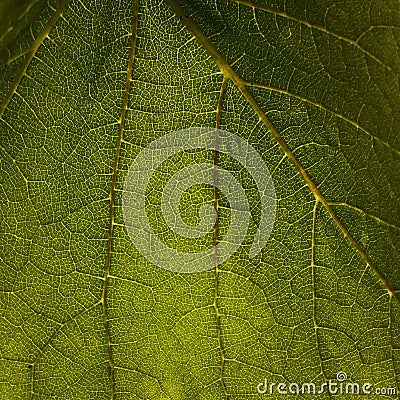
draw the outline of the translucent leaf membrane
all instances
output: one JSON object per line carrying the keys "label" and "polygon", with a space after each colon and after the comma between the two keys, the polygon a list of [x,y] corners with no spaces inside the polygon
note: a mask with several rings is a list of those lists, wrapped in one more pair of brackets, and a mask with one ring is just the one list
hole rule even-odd
{"label": "translucent leaf membrane", "polygon": [[[0,229],[0,399],[59,400],[103,399],[244,400],[268,397],[257,392],[259,383],[301,383],[313,382],[317,387],[346,373],[346,383],[372,384],[371,398],[395,398],[387,389],[400,390],[400,247],[400,183],[399,4],[390,0],[367,4],[359,0],[333,2],[289,1],[102,1],[50,1],[0,52]],[[249,225],[242,243],[228,259],[208,271],[182,274],[160,268],[143,255],[129,237],[124,220],[122,195],[129,168],[144,148],[168,133],[195,127],[216,127],[240,137],[257,151],[269,169],[276,191],[276,219],[267,243],[253,259],[248,256],[262,219],[261,201],[252,174],[227,155],[214,156],[213,151],[195,150],[167,159],[152,176],[145,198],[148,219],[159,240],[175,249],[196,253],[225,238],[232,218],[228,195],[204,182],[185,189],[177,207],[183,222],[191,226],[199,225],[201,206],[219,204],[218,229],[189,240],[170,229],[162,214],[162,191],[171,176],[189,165],[210,162],[230,171],[244,189],[249,206]],[[7,12],[0,7],[0,21],[9,21]],[[313,399],[316,395],[305,393],[295,397]],[[340,399],[355,398],[352,394],[341,393]],[[320,399],[333,398],[325,390]]]}

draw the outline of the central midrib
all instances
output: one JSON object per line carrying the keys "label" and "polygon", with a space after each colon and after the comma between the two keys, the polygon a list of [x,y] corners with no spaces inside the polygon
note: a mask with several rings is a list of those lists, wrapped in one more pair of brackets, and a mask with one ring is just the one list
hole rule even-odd
{"label": "central midrib", "polygon": [[112,240],[114,221],[114,209],[116,182],[121,146],[123,138],[123,132],[126,113],[128,105],[129,93],[130,86],[132,79],[133,63],[135,55],[137,32],[138,10],[138,0],[133,0],[133,7],[132,28],[131,35],[131,44],[128,61],[126,78],[120,116],[118,123],[118,135],[116,143],[109,198],[110,204],[110,212],[109,225],[107,237],[107,249],[103,285],[101,301],[103,322],[106,340],[109,376],[110,380],[110,400],[115,400],[115,383],[114,370],[115,366],[113,360],[112,345],[107,313],[107,293],[111,264]]}
{"label": "central midrib", "polygon": [[226,386],[223,377],[224,373],[225,357],[224,349],[222,340],[221,321],[218,302],[218,283],[219,275],[217,247],[218,241],[218,230],[219,226],[218,221],[219,216],[218,214],[219,210],[218,203],[218,183],[217,174],[219,139],[219,133],[223,101],[228,82],[228,80],[224,76],[221,86],[216,112],[216,127],[214,151],[213,164],[214,202],[214,207],[216,216],[213,234],[214,270],[214,298],[213,305],[215,312],[216,325],[218,345],[220,356],[220,374],[219,378],[226,400],[230,399],[229,398]]}

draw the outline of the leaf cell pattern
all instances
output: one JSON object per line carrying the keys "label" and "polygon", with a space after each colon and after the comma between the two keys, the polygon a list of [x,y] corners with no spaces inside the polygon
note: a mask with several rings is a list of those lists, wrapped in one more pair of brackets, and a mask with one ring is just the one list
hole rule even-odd
{"label": "leaf cell pattern", "polygon": [[[324,382],[344,370],[352,381],[400,389],[400,100],[399,81],[400,5],[397,1],[315,0],[144,1],[50,0],[0,6],[0,143],[1,162],[0,399],[112,399],[188,399],[239,400],[261,398],[256,389],[258,382]],[[249,260],[249,249],[260,220],[259,200],[251,177],[228,157],[218,157],[217,163],[231,171],[245,187],[252,216],[245,241],[230,259],[200,274],[179,274],[161,269],[146,260],[133,245],[125,229],[122,208],[123,183],[131,163],[145,146],[168,132],[199,126],[220,128],[240,136],[258,150],[270,170],[276,189],[277,217],[269,240],[260,254]],[[200,206],[218,201],[218,232],[186,242],[165,230],[159,208],[160,189],[170,175],[189,164],[214,160],[214,153],[192,151],[161,166],[151,183],[146,206],[153,226],[166,244],[197,252],[225,235],[230,221],[229,203],[224,194],[205,184],[187,189],[181,199],[182,220],[196,226]]]}

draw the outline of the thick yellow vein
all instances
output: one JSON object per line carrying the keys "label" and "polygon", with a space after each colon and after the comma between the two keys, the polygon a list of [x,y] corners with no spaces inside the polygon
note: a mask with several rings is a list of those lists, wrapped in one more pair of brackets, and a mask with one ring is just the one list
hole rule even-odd
{"label": "thick yellow vein", "polygon": [[122,140],[123,140],[123,133],[124,125],[128,102],[130,85],[132,78],[133,63],[135,54],[137,31],[138,9],[138,0],[133,1],[133,16],[132,21],[131,44],[128,62],[126,79],[120,117],[118,121],[118,135],[116,144],[109,198],[110,204],[110,212],[109,225],[107,237],[107,250],[104,275],[103,287],[101,301],[102,306],[103,322],[105,332],[106,340],[110,382],[110,399],[114,400],[115,396],[115,389],[114,366],[110,331],[108,322],[107,311],[107,292],[110,275],[112,244],[112,239],[114,223],[114,212],[115,192],[116,180]]}
{"label": "thick yellow vein", "polygon": [[[213,252],[214,256],[214,299],[213,304],[215,312],[217,335],[218,344],[221,362],[219,380],[223,390],[225,398],[229,398],[223,377],[224,373],[225,360],[225,356],[222,339],[221,320],[218,303],[218,279],[219,273],[217,252],[218,234],[218,191],[217,187],[218,185],[217,176],[218,154],[218,132],[216,130],[215,141],[215,145],[213,163],[214,197],[214,206],[216,217],[216,221],[214,226],[213,235],[214,248]],[[227,86],[228,80],[224,77],[221,87],[216,112],[216,126],[217,130],[220,128],[220,123],[224,96]]]}
{"label": "thick yellow vein", "polygon": [[316,287],[316,276],[315,253],[315,244],[316,222],[319,200],[316,198],[313,210],[312,230],[311,245],[311,264],[312,286],[312,290],[313,312],[313,321],[314,333],[320,369],[321,374],[323,377],[325,382],[327,382],[327,376],[324,370],[322,355],[320,350],[320,346],[319,333],[318,331],[319,327],[317,321],[317,315],[316,304],[317,300]]}
{"label": "thick yellow vein", "polygon": [[393,335],[393,320],[394,322],[393,312],[392,308],[393,308],[392,298],[391,296],[389,300],[388,311],[388,328],[390,336],[391,359],[391,361],[393,370],[393,374],[395,379],[397,382],[397,386],[399,386],[398,377],[396,369],[396,362],[394,353],[395,347]]}
{"label": "thick yellow vein", "polygon": [[37,51],[43,42],[49,34],[51,30],[62,15],[64,11],[70,0],[62,0],[59,5],[55,12],[49,20],[42,31],[35,40],[32,45],[28,52],[24,61],[21,66],[20,70],[13,82],[12,85],[3,102],[0,106],[0,119],[2,119],[4,112],[16,91],[29,66]]}
{"label": "thick yellow vein", "polygon": [[229,0],[232,2],[267,12],[272,14],[277,15],[304,25],[310,28],[318,30],[325,33],[338,39],[346,42],[356,47],[363,53],[377,62],[390,71],[398,77],[400,77],[400,72],[396,71],[390,66],[386,64],[376,56],[366,49],[359,44],[360,37],[358,40],[354,40],[342,35],[332,31],[321,25],[313,24],[308,21],[282,11],[276,10],[267,6],[256,4],[251,1],[243,0]]}
{"label": "thick yellow vein", "polygon": [[367,135],[383,145],[398,155],[400,155],[400,150],[393,147],[387,142],[378,137],[365,129],[360,124],[320,103],[298,94],[288,91],[288,90],[265,84],[256,82],[246,82],[247,86],[260,88],[269,90],[283,94],[297,99],[310,104],[319,108],[350,124]]}
{"label": "thick yellow vein", "polygon": [[247,82],[236,73],[213,44],[189,16],[187,16],[181,6],[174,0],[166,0],[175,14],[177,15],[189,31],[193,34],[217,65],[225,78],[231,79],[238,89],[270,132],[273,137],[280,146],[283,152],[293,164],[306,183],[309,187],[315,197],[325,208],[345,236],[367,264],[373,271],[382,284],[387,290],[390,295],[394,296],[400,304],[400,297],[394,290],[386,279],[372,262],[366,253],[352,236],[348,230],[340,220],[331,207],[316,185],[309,176],[301,164],[297,159],[289,147],[248,89]]}

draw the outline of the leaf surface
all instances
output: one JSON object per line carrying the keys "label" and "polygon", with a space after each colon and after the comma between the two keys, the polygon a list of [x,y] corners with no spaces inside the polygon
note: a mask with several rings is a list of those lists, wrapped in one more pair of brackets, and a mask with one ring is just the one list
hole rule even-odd
{"label": "leaf surface", "polygon": [[[349,382],[370,383],[376,388],[400,388],[400,102],[399,79],[400,6],[398,2],[326,1],[207,1],[171,0],[158,2],[51,0],[33,20],[18,28],[19,35],[0,42],[1,265],[0,272],[0,399],[185,399],[240,400],[266,397],[256,393],[259,382],[314,382],[317,386],[345,371]],[[125,229],[121,195],[129,167],[142,149],[165,134],[191,127],[216,127],[234,133],[249,142],[263,158],[275,183],[277,214],[271,237],[259,255],[249,260],[249,250],[260,220],[260,201],[251,175],[228,157],[219,156],[217,163],[235,176],[246,189],[252,217],[244,243],[228,260],[209,271],[193,274],[172,273],[150,263],[136,248]],[[180,237],[169,230],[161,214],[162,190],[170,177],[188,164],[216,161],[212,151],[192,151],[168,160],[152,177],[145,201],[151,227],[166,245],[195,253],[224,238],[230,222],[229,201],[209,185],[195,185],[182,196],[179,207],[187,225],[199,224],[199,207],[219,201],[218,229],[197,240]],[[0,20],[14,27],[19,16],[8,20],[2,7]],[[318,397],[332,398],[327,392]],[[313,399],[311,394],[297,396]]]}

